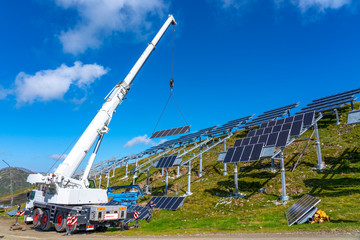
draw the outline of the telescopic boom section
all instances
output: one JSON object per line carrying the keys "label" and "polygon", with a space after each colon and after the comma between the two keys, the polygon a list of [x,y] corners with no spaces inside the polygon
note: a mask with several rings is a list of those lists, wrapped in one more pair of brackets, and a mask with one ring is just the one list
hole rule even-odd
{"label": "telescopic boom section", "polygon": [[108,126],[112,116],[119,104],[121,104],[129,89],[132,82],[148,58],[163,35],[171,24],[177,24],[173,16],[170,14],[167,20],[151,42],[150,42],[145,50],[128,74],[124,80],[117,84],[106,101],[96,115],[63,162],[59,166],[55,172],[56,175],[60,175],[71,178],[79,166],[98,137],[108,131]]}

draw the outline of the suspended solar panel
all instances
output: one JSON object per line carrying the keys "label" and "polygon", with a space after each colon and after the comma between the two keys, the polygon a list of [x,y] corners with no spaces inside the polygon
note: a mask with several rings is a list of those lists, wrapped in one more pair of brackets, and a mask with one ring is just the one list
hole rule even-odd
{"label": "suspended solar panel", "polygon": [[352,104],[357,98],[354,96],[359,93],[360,93],[360,88],[359,88],[357,89],[356,89],[337,94],[321,98],[314,100],[305,107],[300,110],[297,114],[299,114],[312,111],[319,112],[327,111],[331,110],[336,109],[343,106],[345,104],[350,103]]}
{"label": "suspended solar panel", "polygon": [[186,197],[152,197],[148,203],[147,206],[149,206],[151,202],[156,205],[154,207],[154,208],[159,209],[176,210],[183,205],[185,198]]}
{"label": "suspended solar panel", "polygon": [[175,135],[182,134],[186,133],[190,131],[190,126],[185,126],[183,127],[175,128],[164,130],[158,131],[154,133],[153,134],[150,138],[158,138],[162,137]]}
{"label": "suspended solar panel", "polygon": [[288,224],[290,226],[301,221],[301,219],[315,207],[321,200],[315,197],[311,196],[307,194],[302,197],[293,205],[285,212]]}
{"label": "suspended solar panel", "polygon": [[176,159],[177,155],[173,155],[171,156],[167,156],[160,158],[160,159],[156,165],[156,168],[169,168],[173,166]]}

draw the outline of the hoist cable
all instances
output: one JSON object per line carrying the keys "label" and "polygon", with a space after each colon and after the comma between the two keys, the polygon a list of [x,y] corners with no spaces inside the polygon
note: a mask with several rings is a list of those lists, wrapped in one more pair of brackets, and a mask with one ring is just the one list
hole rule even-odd
{"label": "hoist cable", "polygon": [[189,125],[184,116],[177,103],[172,93],[170,93],[170,97],[171,95],[176,105],[184,120],[187,126],[189,126]]}
{"label": "hoist cable", "polygon": [[171,97],[171,93],[170,96],[168,98],[164,108],[163,109],[159,119],[158,120],[154,129],[152,133],[153,135],[160,121],[167,106]]}

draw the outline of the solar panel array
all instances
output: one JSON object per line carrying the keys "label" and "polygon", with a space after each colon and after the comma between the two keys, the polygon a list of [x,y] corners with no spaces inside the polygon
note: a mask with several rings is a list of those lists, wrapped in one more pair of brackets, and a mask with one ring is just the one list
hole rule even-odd
{"label": "solar panel array", "polygon": [[150,201],[149,201],[147,205],[148,207],[150,203],[152,200],[154,205],[155,204],[154,208],[160,209],[175,210],[176,210],[183,205],[185,198],[186,197],[173,197],[160,196],[156,197],[152,197]]}
{"label": "solar panel array", "polygon": [[228,150],[223,162],[226,163],[230,163],[252,161],[256,161],[260,160],[261,154],[263,147],[267,147],[271,146],[278,147],[286,147],[289,137],[299,136],[303,127],[309,126],[313,124],[315,115],[314,111],[309,113],[302,114],[272,121],[264,122],[266,123],[261,124],[259,129],[249,131],[247,138],[237,139],[235,142],[234,146]]}
{"label": "solar panel array", "polygon": [[145,206],[135,205],[131,205],[127,207],[127,215],[128,215],[126,219],[122,221],[125,223],[126,223],[136,220],[133,218],[133,214],[136,212],[140,213],[139,214],[139,216],[138,220],[140,220],[147,219],[150,215],[150,211],[151,211],[149,207]]}
{"label": "solar panel array", "polygon": [[306,194],[302,197],[293,205],[285,212],[288,224],[290,226],[298,222],[304,216],[316,206],[321,200],[315,197]]}
{"label": "solar panel array", "polygon": [[230,121],[225,124],[222,125],[212,130],[207,133],[208,136],[212,136],[220,134],[224,134],[229,132],[234,128],[238,127],[243,124],[247,122],[246,121],[252,118],[254,116],[252,115],[250,116],[248,116]]}
{"label": "solar panel array", "polygon": [[164,130],[158,131],[152,134],[151,139],[154,138],[158,138],[162,137],[175,135],[182,134],[186,133],[190,131],[190,126],[186,126],[182,127],[175,128]]}
{"label": "solar panel array", "polygon": [[292,104],[278,108],[271,110],[267,111],[253,119],[249,122],[244,125],[247,126],[247,127],[260,125],[261,123],[276,119],[280,117],[282,117],[289,113],[290,109],[297,107],[299,104],[300,103],[295,103],[293,104]]}
{"label": "solar panel array", "polygon": [[176,155],[168,156],[167,156],[160,158],[160,159],[156,165],[156,168],[169,168],[173,166],[177,156],[177,154]]}
{"label": "solar panel array", "polygon": [[359,93],[360,93],[360,88],[356,89],[337,94],[314,100],[309,104],[305,107],[300,110],[297,114],[301,114],[303,113],[312,111],[319,112],[327,111],[339,108],[343,106],[344,104],[354,102],[357,98],[354,96]]}

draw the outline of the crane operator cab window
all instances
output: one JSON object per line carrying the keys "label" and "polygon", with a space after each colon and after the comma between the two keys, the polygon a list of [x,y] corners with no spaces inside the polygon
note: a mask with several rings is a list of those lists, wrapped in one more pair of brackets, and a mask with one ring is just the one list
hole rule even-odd
{"label": "crane operator cab window", "polygon": [[30,201],[28,200],[33,200],[35,196],[35,191],[30,191],[32,192],[28,192],[27,195],[27,200]]}
{"label": "crane operator cab window", "polygon": [[92,179],[88,179],[89,184],[89,188],[95,189],[96,188],[95,183],[96,182]]}

